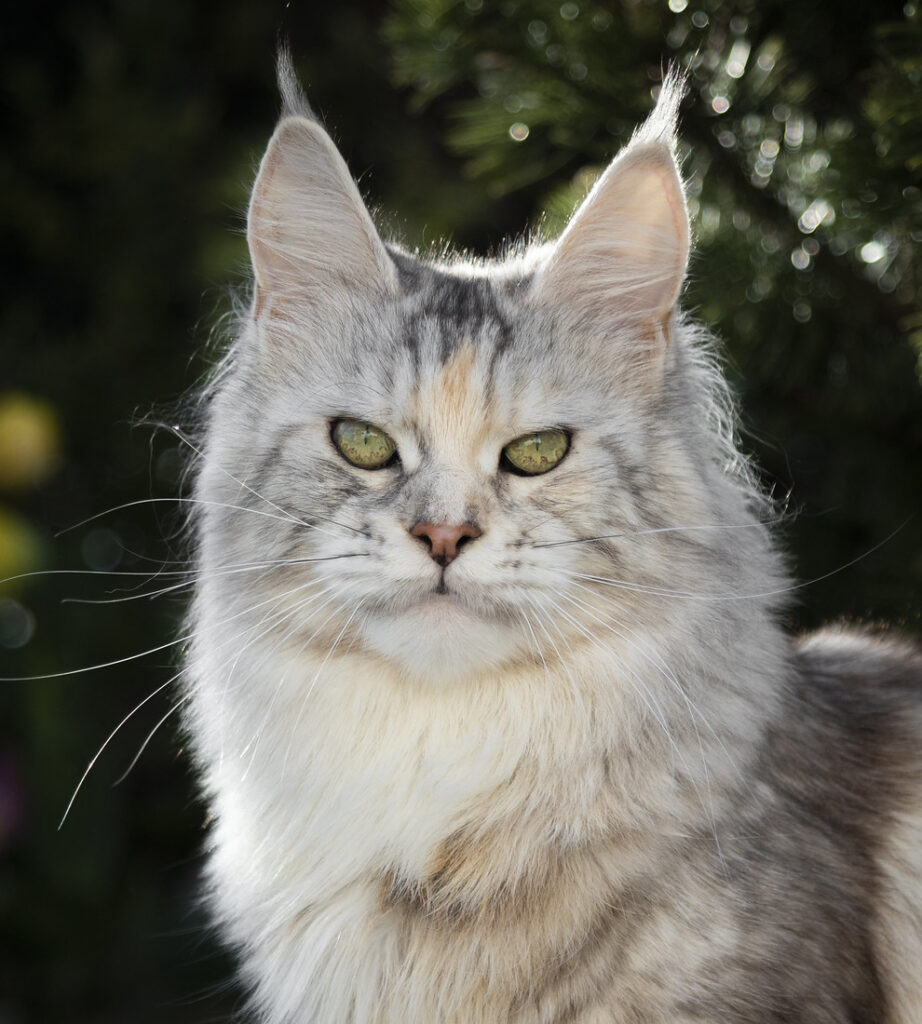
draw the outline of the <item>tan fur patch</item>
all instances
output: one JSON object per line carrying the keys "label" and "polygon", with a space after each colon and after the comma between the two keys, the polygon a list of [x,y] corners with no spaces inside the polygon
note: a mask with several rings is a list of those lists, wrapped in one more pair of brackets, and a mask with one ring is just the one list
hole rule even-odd
{"label": "tan fur patch", "polygon": [[459,421],[469,418],[472,408],[480,405],[474,392],[472,378],[475,365],[475,352],[473,346],[468,342],[458,350],[445,366],[441,374],[440,387],[444,413]]}
{"label": "tan fur patch", "polygon": [[424,914],[430,921],[457,924],[465,920],[482,926],[502,908],[506,912],[515,909],[518,914],[528,915],[525,902],[513,909],[508,898],[511,887],[503,876],[506,864],[497,864],[497,844],[484,837],[475,837],[459,829],[441,842],[431,855],[425,876],[420,880],[411,881],[394,876],[385,877],[381,890],[381,903],[386,908],[399,907],[413,915]]}
{"label": "tan fur patch", "polygon": [[490,418],[484,402],[483,384],[478,375],[477,354],[472,342],[466,341],[458,349],[434,380],[430,390],[422,396],[419,406],[420,411],[425,410],[427,434],[447,446],[446,450],[456,461],[460,451],[476,450],[490,431]]}

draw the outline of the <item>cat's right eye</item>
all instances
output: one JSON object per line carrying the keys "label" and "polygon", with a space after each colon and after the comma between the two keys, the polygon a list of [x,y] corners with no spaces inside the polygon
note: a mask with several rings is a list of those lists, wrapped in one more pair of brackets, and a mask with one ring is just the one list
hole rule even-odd
{"label": "cat's right eye", "polygon": [[557,466],[569,450],[570,435],[561,429],[549,429],[524,435],[512,441],[503,448],[501,456],[501,467],[518,475],[531,476],[544,474]]}
{"label": "cat's right eye", "polygon": [[366,422],[349,419],[339,419],[332,424],[331,437],[336,448],[346,461],[359,468],[370,470],[382,469],[392,464],[397,458],[396,444],[390,436],[378,427]]}

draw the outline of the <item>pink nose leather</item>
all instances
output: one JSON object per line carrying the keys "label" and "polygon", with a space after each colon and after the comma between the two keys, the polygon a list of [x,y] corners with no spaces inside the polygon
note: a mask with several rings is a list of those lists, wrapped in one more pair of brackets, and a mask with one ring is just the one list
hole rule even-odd
{"label": "pink nose leather", "polygon": [[438,524],[419,522],[412,527],[409,532],[429,547],[431,557],[442,566],[446,566],[457,557],[462,546],[481,535],[482,531],[475,525],[468,523],[455,525],[451,524]]}

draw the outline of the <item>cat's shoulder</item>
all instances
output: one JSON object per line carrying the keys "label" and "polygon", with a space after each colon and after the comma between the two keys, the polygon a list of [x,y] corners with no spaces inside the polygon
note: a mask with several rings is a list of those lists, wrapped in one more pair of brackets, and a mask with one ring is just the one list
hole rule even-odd
{"label": "cat's shoulder", "polygon": [[922,862],[922,647],[916,642],[889,632],[836,627],[803,637],[793,647],[795,671],[785,716],[787,728],[798,741],[807,786],[824,801],[823,813],[838,818],[840,827],[864,834],[864,845],[873,866],[871,931],[877,967],[888,999],[888,1023],[919,1024],[922,1019]]}
{"label": "cat's shoulder", "polygon": [[807,800],[850,830],[862,822],[869,835],[879,835],[881,822],[891,811],[915,804],[922,814],[922,645],[890,630],[840,626],[830,626],[798,638],[792,643],[789,675],[783,690],[779,716],[769,733],[768,750],[776,777],[784,779]]}
{"label": "cat's shoulder", "polygon": [[[870,741],[885,737],[899,746],[890,750],[894,758],[906,755],[908,769],[913,763],[922,768],[918,739],[922,738],[922,645],[913,639],[888,629],[836,625],[799,637],[793,644],[793,677],[788,699],[795,709],[811,712],[814,726],[843,730],[856,739]],[[898,743],[902,738],[912,743],[908,750]]]}
{"label": "cat's shoulder", "polygon": [[857,626],[849,624],[834,624],[799,636],[794,642],[795,653],[805,666],[820,674],[844,672],[848,676],[877,672],[886,673],[885,683],[896,682],[902,676],[907,683],[918,688],[922,679],[922,644],[915,638],[884,625],[876,626]]}
{"label": "cat's shoulder", "polygon": [[857,838],[863,851],[874,847],[893,816],[909,811],[922,815],[922,646],[888,631],[835,625],[794,639],[776,713],[765,734],[758,772],[790,808],[800,808],[841,837]]}

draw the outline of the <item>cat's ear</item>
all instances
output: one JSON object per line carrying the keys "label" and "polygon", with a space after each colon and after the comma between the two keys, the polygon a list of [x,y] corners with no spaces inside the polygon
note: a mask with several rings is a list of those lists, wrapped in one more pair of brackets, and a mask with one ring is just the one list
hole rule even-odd
{"label": "cat's ear", "polygon": [[389,292],[396,287],[396,268],[386,250],[342,156],[320,124],[307,116],[283,116],[271,139],[259,169],[248,212],[247,237],[257,286],[257,306],[271,297],[324,293],[339,282],[351,282]]}
{"label": "cat's ear", "polygon": [[689,253],[690,233],[683,187],[675,155],[675,119],[682,92],[681,81],[669,75],[653,113],[598,180],[557,241],[532,285],[534,296],[544,302],[568,306],[582,314],[598,314],[609,322],[628,319],[666,324],[681,291]]}

